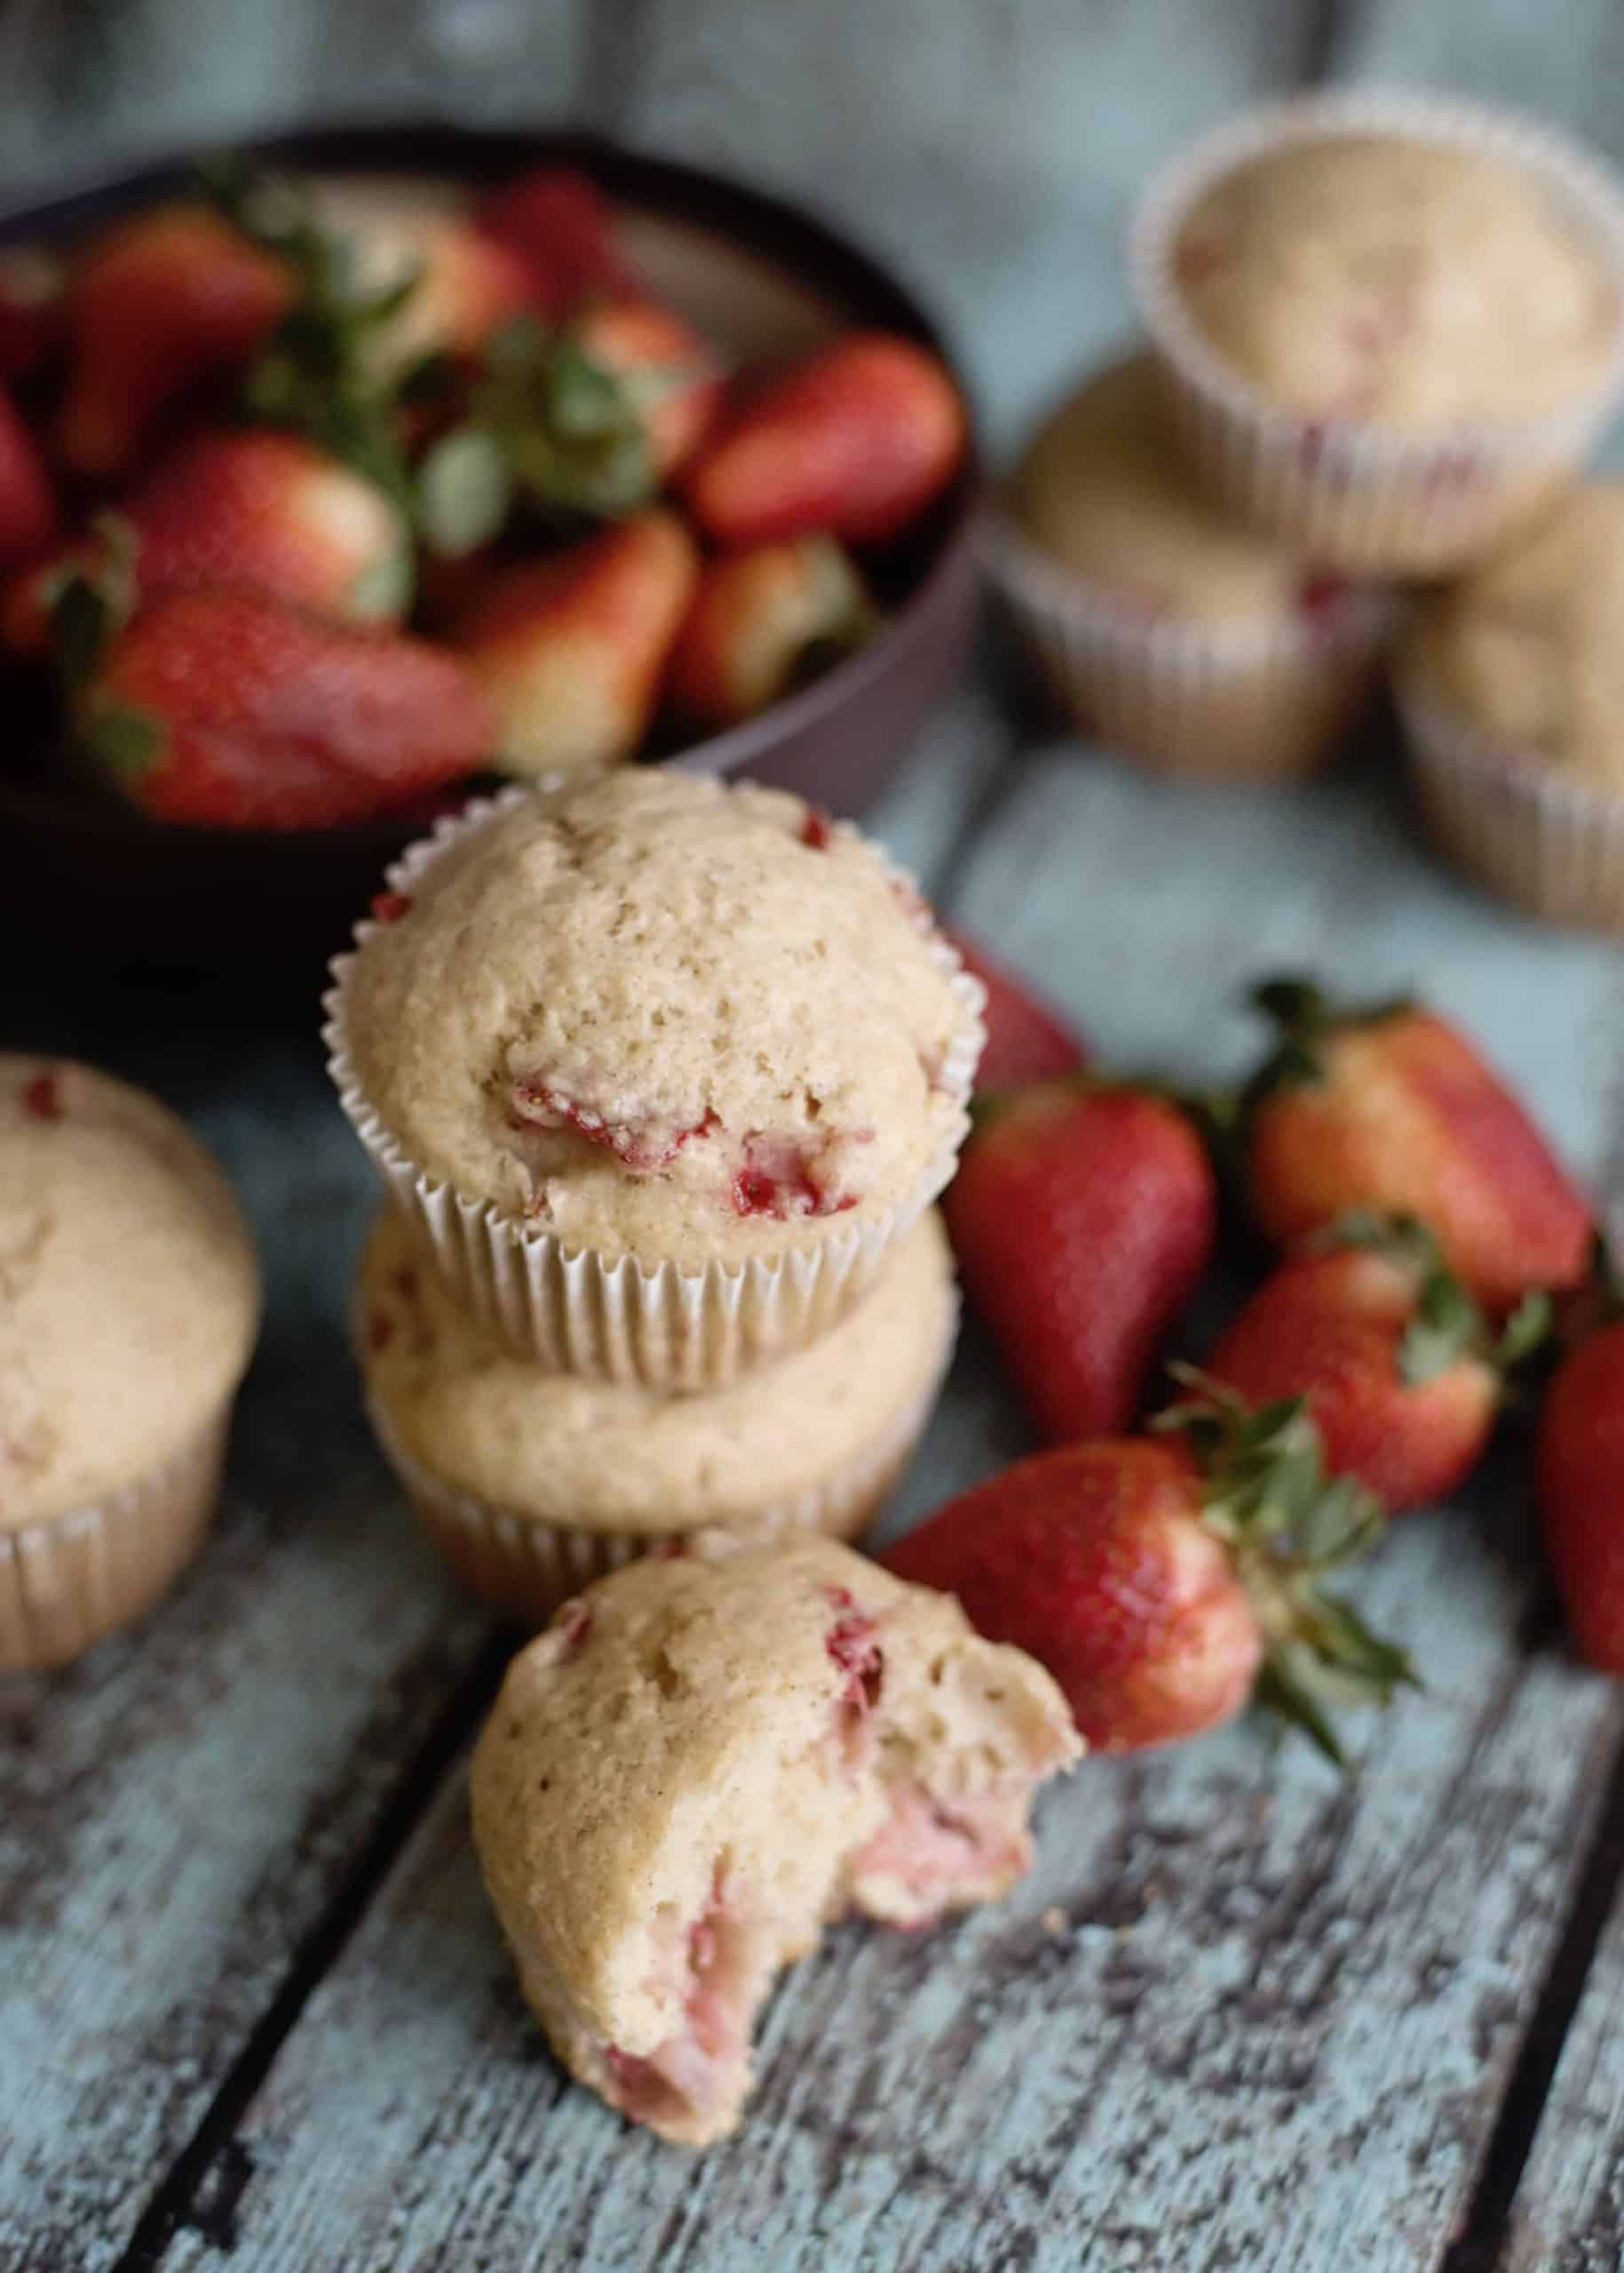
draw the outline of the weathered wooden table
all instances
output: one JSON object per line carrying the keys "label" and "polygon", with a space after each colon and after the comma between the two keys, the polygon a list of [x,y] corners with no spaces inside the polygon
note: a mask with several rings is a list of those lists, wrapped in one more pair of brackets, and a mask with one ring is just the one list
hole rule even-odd
{"label": "weathered wooden table", "polygon": [[[736,2142],[698,2159],[636,2136],[558,2075],[519,2006],[477,1881],[465,1830],[464,1761],[508,1643],[446,1585],[367,1440],[343,1344],[346,1279],[374,1195],[321,1078],[313,996],[285,1003],[11,962],[0,981],[6,1040],[75,1049],[152,1083],[194,1117],[240,1176],[263,1236],[273,1299],[241,1418],[226,1517],[203,1563],[157,1619],[62,1676],[0,1684],[0,2267],[4,2272],[515,2273],[526,2268],[1089,2269],[1091,2273],[1618,2268],[1624,2218],[1624,1694],[1568,1661],[1534,1549],[1524,1460],[1514,1442],[1459,1509],[1407,1521],[1363,1581],[1367,1607],[1423,1658],[1430,1686],[1354,1733],[1367,1751],[1356,1784],[1245,1727],[1144,1765],[1089,1764],[1045,1808],[1038,1871],[1006,1905],[926,1938],[841,1929],[772,2003],[755,2111]],[[493,0],[321,15],[306,4],[218,18],[179,0],[8,14],[0,49],[18,110],[7,162],[238,123],[313,101],[558,111],[812,193],[921,273],[964,339],[1000,438],[1126,316],[1117,238],[1133,185],[1164,150],[1250,91],[1318,75],[1430,78],[1520,97],[1607,141],[1619,126],[1621,20],[1606,1],[1303,11],[1281,0],[1018,0],[1007,7],[689,0],[520,9]],[[1528,927],[1471,897],[1428,862],[1382,764],[1294,793],[1214,801],[1156,787],[1036,727],[996,673],[978,666],[876,824],[957,915],[1042,977],[1112,1055],[1218,1073],[1248,1049],[1237,990],[1258,969],[1309,961],[1357,990],[1414,979],[1485,1037],[1604,1185],[1624,1160],[1624,967],[1614,949]],[[894,1520],[902,1521],[1020,1448],[1018,1416],[972,1338]]]}

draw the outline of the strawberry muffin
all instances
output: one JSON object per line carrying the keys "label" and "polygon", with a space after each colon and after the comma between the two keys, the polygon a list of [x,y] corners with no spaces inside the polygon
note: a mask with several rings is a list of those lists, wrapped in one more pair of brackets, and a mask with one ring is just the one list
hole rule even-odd
{"label": "strawberry muffin", "polygon": [[878,1282],[845,1319],[810,1347],[719,1390],[669,1399],[639,1388],[546,1373],[511,1355],[455,1303],[440,1274],[414,1247],[406,1221],[392,1209],[379,1220],[361,1265],[357,1324],[360,1356],[376,1429],[413,1502],[461,1576],[505,1612],[536,1625],[586,1580],[707,1524],[769,1533],[800,1526],[848,1538],[869,1523],[913,1452],[951,1350],[957,1308],[946,1238],[933,1210],[897,1246]]}
{"label": "strawberry muffin", "polygon": [[1440,842],[1475,876],[1522,906],[1554,919],[1624,930],[1624,481],[1597,480],[1575,490],[1481,570],[1431,598],[1415,617],[1400,661],[1399,689],[1419,800]]}
{"label": "strawberry muffin", "polygon": [[241,1214],[221,1169],[179,1121],[153,1098],[89,1067],[62,1060],[0,1055],[0,1670],[62,1662],[154,1604],[196,1548],[215,1500],[230,1405],[255,1340],[259,1303],[257,1260]]}
{"label": "strawberry muffin", "polygon": [[1223,502],[1331,564],[1377,573],[1433,574],[1470,561],[1572,472],[1617,396],[1624,339],[1624,223],[1614,182],[1583,155],[1531,123],[1471,106],[1353,95],[1271,107],[1213,135],[1151,193],[1135,235],[1140,290],[1196,470]]}
{"label": "strawberry muffin", "polygon": [[1139,353],[1094,376],[1042,424],[1018,465],[994,562],[1045,672],[1084,728],[1158,769],[1195,778],[1238,780],[1301,772],[1328,753],[1370,683],[1389,610],[1380,598],[1309,565],[1281,543],[1220,512],[1198,492],[1166,435],[1153,359]]}
{"label": "strawberry muffin", "polygon": [[951,1597],[902,1583],[840,1544],[813,1538],[765,1547],[701,1532],[685,1556],[642,1561],[601,1580],[515,1659],[473,1758],[473,1824],[482,1869],[527,1995],[565,2065],[621,2111],[679,2144],[707,2145],[735,2127],[750,2086],[751,2028],[778,1968],[814,1948],[823,1924],[850,1911],[912,1927],[1004,1894],[1030,1865],[1028,1817],[1036,1786],[1082,1750],[1058,1689],[1022,1651],[977,1638]]}
{"label": "strawberry muffin", "polygon": [[937,931],[915,891],[865,840],[782,792],[651,768],[493,801],[405,858],[337,975],[329,1035],[344,1104],[401,1204],[427,1234],[459,1299],[541,1365],[677,1390],[712,1386],[825,1330],[875,1276],[887,1243],[914,1223],[950,1176],[980,1044],[982,991]]}

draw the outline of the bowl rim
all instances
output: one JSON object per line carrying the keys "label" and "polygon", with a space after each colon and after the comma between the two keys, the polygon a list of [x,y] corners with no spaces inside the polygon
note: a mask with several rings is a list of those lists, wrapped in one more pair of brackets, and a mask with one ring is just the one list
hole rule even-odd
{"label": "bowl rim", "polygon": [[[888,305],[885,324],[923,342],[942,359],[965,406],[967,447],[953,486],[935,508],[942,522],[923,574],[869,642],[804,687],[740,724],[671,750],[654,761],[687,772],[730,774],[816,727],[889,669],[931,628],[942,590],[964,572],[982,510],[985,480],[977,405],[963,370],[942,328],[907,279],[840,229],[780,192],[576,126],[503,126],[423,116],[354,116],[337,112],[309,114],[238,137],[115,154],[64,176],[0,187],[0,249],[66,235],[107,214],[147,203],[187,183],[199,156],[222,146],[260,161],[342,173],[404,170],[475,184],[501,181],[523,164],[579,165],[615,201],[669,210],[673,218],[709,228],[829,296]],[[160,839],[167,845],[265,847],[321,843],[389,852],[422,830],[421,816],[388,815],[317,831],[226,828],[159,821],[134,809],[64,788],[15,783],[0,773],[0,820],[61,829],[113,843]]]}

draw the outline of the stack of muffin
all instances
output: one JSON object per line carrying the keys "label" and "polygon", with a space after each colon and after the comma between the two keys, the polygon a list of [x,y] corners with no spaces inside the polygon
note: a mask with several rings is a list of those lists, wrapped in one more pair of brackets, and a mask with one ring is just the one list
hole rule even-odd
{"label": "stack of muffin", "polygon": [[536,1622],[589,1579],[701,1525],[767,1533],[798,1525],[847,1538],[863,1528],[913,1448],[949,1355],[956,1311],[947,1247],[931,1204],[952,1174],[981,1041],[981,995],[907,881],[858,835],[782,793],[646,769],[475,808],[405,858],[337,971],[328,1034],[342,1101],[393,1195],[361,1264],[356,1335],[377,1434],[416,1508],[462,1574],[503,1611]]}
{"label": "stack of muffin", "polygon": [[[1610,176],[1541,128],[1476,106],[1357,94],[1272,105],[1216,131],[1151,187],[1133,229],[1132,268],[1149,338],[1143,350],[1088,381],[1040,430],[1018,465],[992,550],[998,577],[1056,686],[1089,729],[1164,772],[1251,780],[1306,771],[1333,747],[1402,626],[1399,684],[1422,804],[1446,844],[1496,888],[1552,915],[1624,923],[1624,745],[1596,681],[1623,673],[1624,574],[1607,571],[1624,524],[1619,491],[1573,486],[1624,379],[1624,205]],[[1399,606],[1403,583],[1466,578],[1412,612]]]}

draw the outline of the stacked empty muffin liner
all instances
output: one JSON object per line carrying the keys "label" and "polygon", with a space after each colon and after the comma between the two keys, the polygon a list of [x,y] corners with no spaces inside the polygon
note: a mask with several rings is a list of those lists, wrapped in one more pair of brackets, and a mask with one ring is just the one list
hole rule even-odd
{"label": "stacked empty muffin liner", "polygon": [[[681,1397],[724,1389],[832,1331],[875,1284],[899,1243],[950,1181],[969,1123],[969,1102],[983,1041],[983,989],[924,915],[939,965],[948,975],[963,1015],[938,1079],[956,1106],[952,1130],[903,1200],[879,1216],[827,1234],[812,1248],[693,1271],[566,1247],[546,1231],[459,1192],[416,1168],[364,1096],[349,1045],[348,996],[355,955],[336,959],[323,1035],[342,1105],[395,1202],[457,1301],[503,1344],[542,1370]],[[639,1553],[671,1546],[673,1537],[549,1525],[448,1487],[408,1454],[374,1398],[369,1405],[381,1445],[416,1508],[459,1572],[490,1599],[538,1619],[580,1586]],[[903,1467],[932,1405],[954,1340],[956,1308],[945,1319],[942,1347],[927,1390],[817,1488],[780,1500],[766,1491],[749,1526],[764,1533],[807,1523],[848,1537],[862,1527]],[[431,867],[467,835],[537,793],[518,787],[471,804],[406,852],[385,875],[387,891],[409,897]],[[923,908],[911,877],[891,867],[899,892]],[[368,919],[353,934],[359,949],[376,926]]]}
{"label": "stacked empty muffin liner", "polygon": [[[1440,575],[1468,566],[1580,470],[1624,385],[1624,207],[1613,176],[1571,143],[1536,123],[1482,105],[1411,95],[1351,92],[1268,103],[1208,133],[1150,185],[1132,226],[1129,268],[1154,362],[1169,442],[1199,492],[1238,521],[1277,536],[1307,562],[1351,576],[1392,580]],[[1240,167],[1302,142],[1351,134],[1417,140],[1504,161],[1544,186],[1580,231],[1612,283],[1618,312],[1613,337],[1589,387],[1549,414],[1414,435],[1353,421],[1317,421],[1274,401],[1220,357],[1184,302],[1175,268],[1182,229],[1206,194]],[[1326,749],[1371,677],[1400,611],[1393,594],[1355,590],[1327,622],[1238,627],[1143,618],[1034,547],[1009,514],[994,513],[986,533],[988,566],[1052,684],[1086,725],[1162,771],[1232,779],[1299,772]],[[1557,919],[1624,926],[1624,814],[1611,799],[1552,778],[1537,761],[1489,749],[1414,689],[1399,689],[1422,809],[1442,843],[1483,882]]]}

